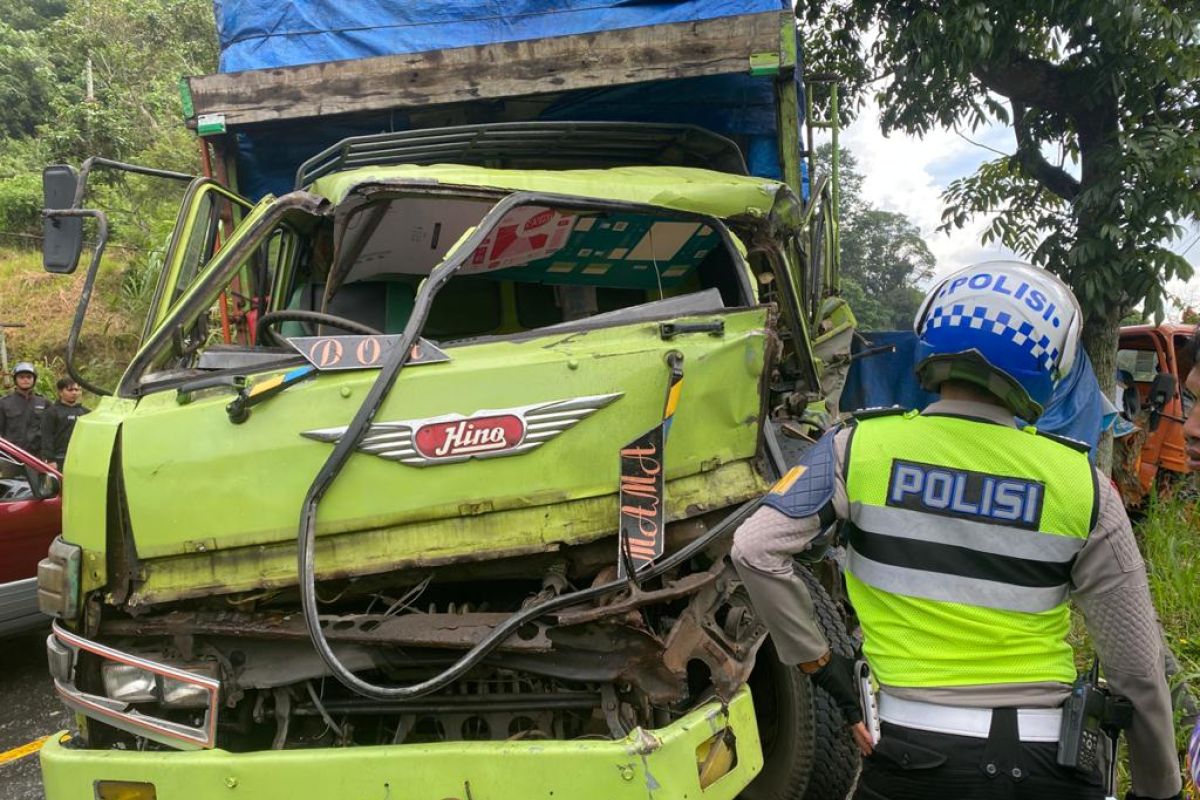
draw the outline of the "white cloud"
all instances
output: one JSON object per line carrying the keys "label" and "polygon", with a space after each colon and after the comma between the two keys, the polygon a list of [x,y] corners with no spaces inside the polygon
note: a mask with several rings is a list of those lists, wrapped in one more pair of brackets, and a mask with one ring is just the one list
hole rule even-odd
{"label": "white cloud", "polygon": [[[945,274],[966,265],[992,259],[1017,257],[1012,252],[998,245],[984,246],[979,242],[989,220],[981,215],[969,222],[965,228],[947,233],[938,233],[943,207],[942,192],[952,180],[973,173],[979,164],[997,157],[996,153],[967,141],[951,130],[934,129],[921,139],[901,134],[884,137],[879,130],[879,109],[872,99],[864,106],[855,122],[841,134],[841,145],[853,152],[864,179],[863,198],[875,207],[906,214],[920,229],[937,260],[936,275]],[[1182,252],[1192,245],[1186,256],[1197,270],[1198,277],[1188,284],[1176,280],[1167,289],[1195,307],[1200,305],[1200,240],[1200,226],[1191,226],[1188,234],[1171,245],[1176,252]],[[970,138],[1003,152],[1011,152],[1016,145],[1007,127],[997,125],[970,133]]]}
{"label": "white cloud", "polygon": [[[879,108],[871,101],[862,110],[855,122],[842,134],[841,145],[853,152],[864,178],[863,189],[864,199],[875,207],[906,214],[920,229],[937,260],[936,274],[943,274],[969,264],[991,259],[1014,257],[1011,251],[996,245],[985,247],[979,241],[988,221],[983,217],[970,221],[964,229],[938,233],[943,207],[942,192],[951,180],[972,173],[980,163],[995,157],[994,153],[968,142],[950,130],[936,128],[921,139],[899,134],[884,137],[879,131]],[[1003,149],[1007,131],[998,127],[972,134],[971,138]]]}

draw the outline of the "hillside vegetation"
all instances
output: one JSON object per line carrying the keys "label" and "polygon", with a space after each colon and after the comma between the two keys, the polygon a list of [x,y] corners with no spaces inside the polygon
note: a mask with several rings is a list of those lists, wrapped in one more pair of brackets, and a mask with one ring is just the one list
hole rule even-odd
{"label": "hillside vegetation", "polygon": [[[40,252],[0,247],[0,322],[25,326],[6,329],[9,366],[19,360],[33,361],[40,368],[39,389],[48,397],[54,397],[53,384],[55,379],[66,374],[65,359],[67,340],[84,278],[83,267],[71,276],[53,275],[42,271]],[[118,254],[106,259],[106,267],[99,274],[86,324],[77,351],[76,361],[85,377],[101,385],[112,385],[135,350],[140,332],[147,294],[141,291],[137,276],[138,264],[127,256]]]}
{"label": "hillside vegetation", "polygon": [[[65,163],[78,167],[93,155],[193,174],[200,168],[197,138],[185,128],[177,86],[180,76],[212,72],[216,65],[216,40],[211,0],[0,0],[0,106],[6,110],[0,121],[0,322],[25,325],[7,330],[10,360],[31,359],[50,368],[42,378],[42,389],[51,389],[54,374],[62,374],[66,341],[92,243],[88,243],[79,272],[68,277],[43,274],[37,250],[41,245],[41,171],[48,164]],[[142,317],[178,205],[178,187],[108,171],[96,171],[90,181],[86,205],[104,209],[110,216],[111,236],[77,359],[86,377],[110,386],[136,345]]]}

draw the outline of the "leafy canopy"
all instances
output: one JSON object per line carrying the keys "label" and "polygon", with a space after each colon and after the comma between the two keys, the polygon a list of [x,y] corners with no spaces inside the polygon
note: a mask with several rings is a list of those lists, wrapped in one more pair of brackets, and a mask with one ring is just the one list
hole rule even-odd
{"label": "leafy canopy", "polygon": [[[197,172],[200,159],[194,135],[185,129],[177,82],[182,75],[211,72],[217,63],[214,21],[210,0],[0,0],[0,105],[6,112],[0,120],[0,233],[6,233],[0,244],[24,241],[40,232],[41,171],[48,163],[65,162],[78,165],[92,155],[185,172]],[[157,247],[170,229],[178,199],[163,183],[99,170],[89,182],[93,202],[111,212],[114,242],[140,250]]]}
{"label": "leafy canopy", "polygon": [[809,63],[821,69],[827,60],[841,67],[852,100],[874,85],[884,133],[898,130],[919,136],[936,126],[972,129],[996,121],[1013,126],[1016,152],[983,165],[975,174],[952,184],[946,194],[945,225],[962,227],[974,213],[994,214],[984,241],[996,240],[1064,277],[1080,297],[1089,325],[1112,330],[1124,312],[1143,301],[1148,310],[1162,312],[1164,281],[1193,274],[1190,265],[1164,245],[1182,234],[1181,221],[1200,214],[1200,3],[1127,0],[1007,0],[993,4],[972,0],[812,0],[798,10],[805,22]]}

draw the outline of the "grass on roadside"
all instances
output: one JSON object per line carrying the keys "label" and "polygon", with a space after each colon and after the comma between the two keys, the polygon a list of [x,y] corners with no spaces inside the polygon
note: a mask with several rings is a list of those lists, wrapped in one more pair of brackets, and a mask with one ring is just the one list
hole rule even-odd
{"label": "grass on roadside", "polygon": [[1187,492],[1177,492],[1173,498],[1153,500],[1144,519],[1140,521],[1136,530],[1146,563],[1152,595],[1169,644],[1180,663],[1182,677],[1194,682],[1200,679],[1200,504]]}
{"label": "grass on roadside", "polygon": [[[86,272],[87,253],[74,275],[54,275],[42,271],[40,251],[31,249],[0,248],[0,323],[19,323],[24,326],[5,329],[9,366],[20,360],[30,360],[40,367],[38,391],[53,400],[55,378],[66,375],[65,365],[66,343]],[[136,350],[144,314],[144,298],[154,289],[152,285],[147,288],[136,263],[120,250],[115,249],[105,254],[77,350],[77,365],[86,378],[102,386],[113,386]],[[8,376],[0,376],[0,394],[6,390]],[[94,405],[95,397],[85,397],[85,404]]]}

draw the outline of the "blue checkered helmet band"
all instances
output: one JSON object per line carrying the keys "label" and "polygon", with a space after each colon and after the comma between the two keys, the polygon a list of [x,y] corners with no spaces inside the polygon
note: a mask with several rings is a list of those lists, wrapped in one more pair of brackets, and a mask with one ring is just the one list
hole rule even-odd
{"label": "blue checkered helmet band", "polygon": [[[977,383],[998,396],[1021,416],[1034,419],[1046,405],[1058,380],[1070,369],[1075,356],[1082,317],[1077,302],[1066,285],[1050,273],[1020,262],[990,262],[963,269],[940,282],[927,296],[913,325],[919,339],[918,370],[923,382],[935,387],[953,371],[953,377]],[[958,355],[964,364],[952,369],[948,364]],[[935,360],[941,365],[936,371],[928,366]]]}
{"label": "blue checkered helmet band", "polygon": [[948,308],[940,306],[932,309],[925,328],[925,334],[942,327],[983,331],[1011,342],[1036,360],[1040,368],[1050,371],[1056,367],[1061,354],[1058,348],[1054,346],[1049,336],[1037,333],[1030,321],[1015,321],[1011,314],[1003,311],[994,313],[986,307],[976,305],[969,307],[962,304],[956,304]]}

